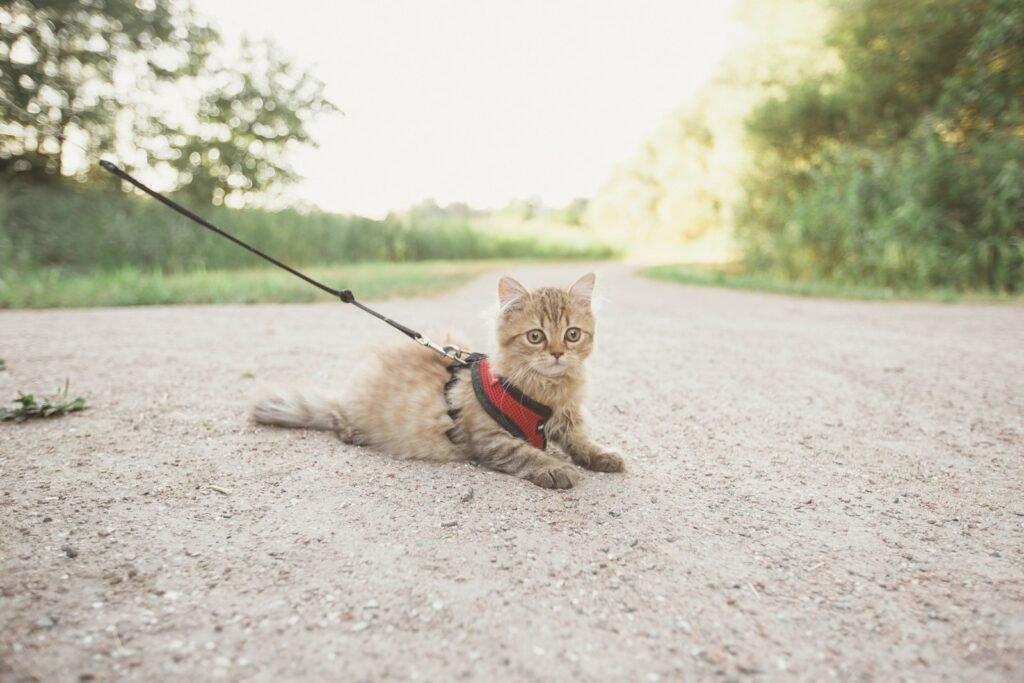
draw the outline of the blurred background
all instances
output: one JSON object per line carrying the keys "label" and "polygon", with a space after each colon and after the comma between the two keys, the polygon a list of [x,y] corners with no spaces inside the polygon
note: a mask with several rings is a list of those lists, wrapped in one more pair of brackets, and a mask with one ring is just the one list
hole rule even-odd
{"label": "blurred background", "polygon": [[318,300],[320,293],[133,192],[97,167],[97,158],[109,159],[276,257],[368,297],[425,293],[456,285],[504,259],[630,259],[650,264],[648,275],[684,281],[845,296],[1017,298],[1024,284],[1024,4],[1018,0],[740,0],[729,2],[374,2],[180,0],[0,1],[0,308],[194,302]]}

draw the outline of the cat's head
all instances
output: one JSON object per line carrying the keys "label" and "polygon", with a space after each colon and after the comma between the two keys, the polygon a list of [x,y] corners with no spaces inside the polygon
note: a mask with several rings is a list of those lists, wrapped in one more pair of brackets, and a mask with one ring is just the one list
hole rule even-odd
{"label": "cat's head", "polygon": [[540,288],[532,292],[517,280],[507,276],[500,279],[498,287],[500,310],[497,327],[498,345],[503,367],[511,380],[515,374],[529,373],[553,379],[578,372],[593,349],[595,325],[591,302],[596,276],[589,272],[567,288]]}

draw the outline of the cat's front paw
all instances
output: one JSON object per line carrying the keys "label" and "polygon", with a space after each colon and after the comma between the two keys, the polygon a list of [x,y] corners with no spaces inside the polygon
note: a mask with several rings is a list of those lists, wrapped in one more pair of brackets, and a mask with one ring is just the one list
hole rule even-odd
{"label": "cat's front paw", "polygon": [[529,481],[544,488],[563,489],[572,488],[577,482],[579,474],[575,467],[567,464],[557,464],[546,466],[528,474],[525,478]]}
{"label": "cat's front paw", "polygon": [[590,455],[586,462],[580,462],[581,465],[593,471],[602,472],[620,472],[624,470],[624,462],[622,457],[614,452],[606,451]]}

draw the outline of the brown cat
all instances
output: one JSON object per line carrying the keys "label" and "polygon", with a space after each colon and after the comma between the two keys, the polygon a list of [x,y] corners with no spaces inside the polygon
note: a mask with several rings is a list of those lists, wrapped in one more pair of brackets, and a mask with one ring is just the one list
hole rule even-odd
{"label": "brown cat", "polygon": [[425,347],[403,342],[379,351],[376,360],[352,377],[345,394],[334,398],[300,391],[264,396],[253,407],[252,416],[258,423],[335,430],[345,442],[369,446],[397,456],[438,461],[474,460],[548,488],[570,488],[578,481],[578,471],[573,465],[544,451],[549,438],[577,464],[594,471],[613,472],[623,471],[623,458],[589,440],[581,413],[585,381],[584,360],[592,353],[595,325],[591,304],[595,274],[582,275],[569,289],[542,288],[532,292],[512,277],[502,277],[497,288],[501,309],[497,323],[498,350],[491,358],[473,357],[469,366],[460,366]]}

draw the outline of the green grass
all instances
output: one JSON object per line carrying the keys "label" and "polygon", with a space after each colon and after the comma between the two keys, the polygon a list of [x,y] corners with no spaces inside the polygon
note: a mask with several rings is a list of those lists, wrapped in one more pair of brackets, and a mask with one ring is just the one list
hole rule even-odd
{"label": "green grass", "polygon": [[639,271],[641,275],[655,279],[696,285],[713,286],[797,296],[877,301],[882,300],[910,300],[948,302],[1024,302],[1024,295],[1014,295],[985,292],[961,292],[949,289],[899,290],[880,287],[817,281],[791,281],[765,274],[744,272],[738,264],[706,264],[694,263],[650,266]]}
{"label": "green grass", "polygon": [[[278,303],[332,301],[330,296],[284,271],[270,268],[194,271],[172,274],[128,268],[88,275],[77,274],[51,268],[3,274],[0,284],[0,308],[34,308],[219,303]],[[465,261],[445,262],[434,261],[409,263],[367,263],[303,269],[312,277],[332,287],[351,289],[360,300],[429,295],[451,289],[500,264],[492,261]]]}
{"label": "green grass", "polygon": [[[27,186],[0,189],[0,272],[57,267],[79,273],[112,272],[127,268],[179,272],[195,270],[246,269],[262,265],[258,258],[239,246],[208,231],[150,199],[118,192],[78,191]],[[400,214],[381,220],[316,211],[191,207],[229,233],[292,266],[300,267],[362,263],[500,259],[598,259],[619,257],[617,248],[597,242],[587,231],[543,229],[522,225],[501,225],[489,220],[452,217],[420,218]]]}
{"label": "green grass", "polygon": [[[195,225],[152,200],[124,193],[72,188],[66,184],[58,188],[27,186],[0,188],[0,309],[200,303],[301,302],[328,300],[328,295],[282,271],[277,271],[246,250]],[[199,212],[242,240],[334,287],[347,287],[364,299],[432,294],[461,284],[499,262],[515,259],[542,260],[605,259],[621,257],[621,249],[597,241],[585,230],[545,224],[506,224],[487,214],[420,216],[410,213],[377,220],[313,210],[197,207]]]}

